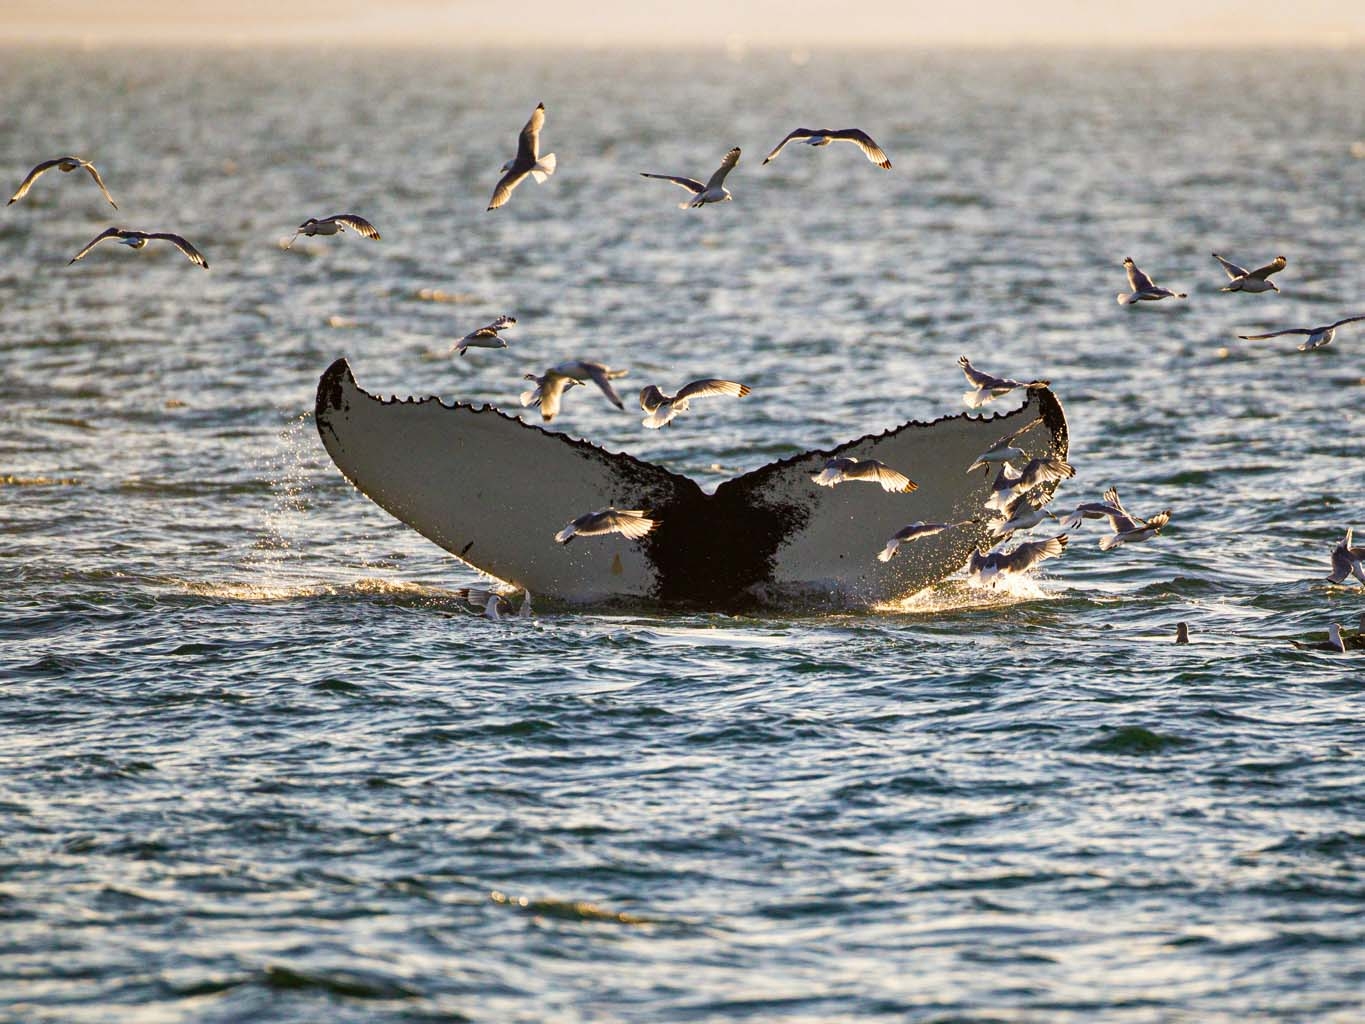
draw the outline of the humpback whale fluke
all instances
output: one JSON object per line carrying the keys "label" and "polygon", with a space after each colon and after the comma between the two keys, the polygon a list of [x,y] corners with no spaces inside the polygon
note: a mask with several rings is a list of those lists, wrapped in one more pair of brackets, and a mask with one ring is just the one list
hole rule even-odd
{"label": "humpback whale fluke", "polygon": [[[915,541],[914,554],[882,562],[870,556],[910,520],[949,523],[974,517],[987,495],[988,482],[961,469],[1000,435],[1039,419],[1045,428],[1022,435],[1031,456],[1065,455],[1068,439],[1064,410],[1050,390],[1033,388],[1020,408],[994,416],[956,415],[925,424],[909,423],[824,450],[807,451],[723,482],[709,495],[694,481],[664,468],[518,420],[489,407],[421,400],[380,399],[360,389],[343,358],[322,374],[317,391],[316,424],[326,449],[343,474],[383,509],[487,575],[554,601],[579,605],[624,602],[730,610],[766,602],[839,609],[894,601],[953,574],[990,535],[987,522],[975,522]],[[659,525],[635,542],[555,545],[554,534],[586,509],[647,509]],[[816,489],[809,478],[838,456],[914,467],[920,487],[914,494],[887,493],[875,487]]]}

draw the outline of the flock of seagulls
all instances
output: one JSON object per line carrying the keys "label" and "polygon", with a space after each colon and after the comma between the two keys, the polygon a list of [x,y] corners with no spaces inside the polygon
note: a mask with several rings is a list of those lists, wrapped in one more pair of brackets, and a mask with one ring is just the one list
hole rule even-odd
{"label": "flock of seagulls", "polygon": [[[1060,457],[1029,458],[1014,442],[1039,420],[999,439],[966,468],[996,474],[982,515],[993,519],[994,549],[974,551],[967,568],[969,579],[988,586],[1064,553],[1071,533],[1088,520],[1106,520],[1111,531],[1098,542],[1103,551],[1157,537],[1172,518],[1169,509],[1144,518],[1127,511],[1112,486],[1099,501],[1081,503],[1060,518],[1046,507],[1052,496],[1049,486],[1074,475],[1074,469]],[[522,406],[538,406],[546,423],[558,416],[566,390],[592,381],[616,409],[626,408],[612,383],[629,372],[576,358],[523,378],[535,386],[520,393]],[[556,172],[556,154],[540,155],[540,137],[546,121],[544,103],[539,103],[520,132],[515,156],[502,165],[487,211],[502,208],[527,176],[542,184]],[[748,385],[718,377],[689,381],[671,395],[651,383],[638,392],[643,426],[658,430],[689,409],[691,399],[718,396],[744,398],[752,392]],[[579,516],[554,535],[556,543],[615,534],[637,541],[659,525],[648,511],[607,508]],[[913,493],[919,486],[904,473],[876,460],[833,458],[810,480],[820,488],[853,482],[875,483],[889,493]],[[768,165],[792,142],[822,148],[839,141],[856,145],[872,164],[887,171],[893,167],[889,157],[870,135],[858,128],[828,129],[794,128],[762,160]],[[642,177],[670,181],[690,194],[679,208],[693,209],[734,199],[724,182],[740,161],[741,149],[732,147],[706,182],[678,175],[640,172]],[[180,234],[107,227],[68,262],[74,265],[107,239],[140,251],[151,241],[165,241],[176,247],[193,265],[210,269],[202,252]],[[1022,381],[981,372],[964,354],[958,362],[970,387],[962,399],[973,410],[1014,390],[1050,386],[1047,380]],[[1213,253],[1229,279],[1220,291],[1261,293],[1280,290],[1271,278],[1289,265],[1283,255],[1252,271]],[[288,250],[298,237],[332,236],[351,230],[364,239],[380,241],[380,231],[368,220],[352,212],[305,220],[282,247]],[[8,201],[9,206],[23,199],[47,171],[85,171],[113,208],[118,206],[92,161],[69,155],[40,162],[29,171]],[[1130,290],[1116,295],[1120,306],[1189,296],[1159,285],[1130,258],[1123,260]],[[912,522],[895,533],[875,557],[887,563],[904,545],[985,520],[972,518],[950,523]],[[1353,546],[1350,529],[1332,553],[1330,583],[1341,585],[1353,577],[1365,588],[1365,548]],[[1361,313],[1324,325],[1237,336],[1250,342],[1292,335],[1305,336],[1300,352],[1330,345],[1339,327],[1365,320]],[[503,333],[516,325],[516,317],[504,315],[460,338],[449,350],[464,358],[471,348],[507,349]],[[512,612],[507,596],[479,588],[466,588],[456,595],[494,620]],[[1007,552],[1003,545],[1016,533],[1031,530],[1052,519],[1062,532],[1053,537],[1020,543]],[[1338,624],[1331,624],[1326,649],[1365,648],[1365,618],[1363,614],[1360,635],[1344,640]],[[1178,624],[1176,643],[1189,643],[1188,625]],[[526,593],[517,615],[531,615],[531,595]]]}

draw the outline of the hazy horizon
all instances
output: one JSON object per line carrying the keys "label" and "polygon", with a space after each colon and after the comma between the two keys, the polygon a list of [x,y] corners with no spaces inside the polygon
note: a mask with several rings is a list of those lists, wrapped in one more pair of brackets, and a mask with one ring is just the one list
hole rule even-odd
{"label": "hazy horizon", "polygon": [[446,48],[501,45],[512,55],[516,48],[856,48],[901,49],[945,47],[1261,48],[1352,47],[1365,45],[1365,5],[1344,0],[1303,0],[1291,18],[1279,4],[1258,0],[1182,3],[1177,0],[1150,0],[1137,15],[1116,15],[1084,0],[1041,0],[1028,6],[985,0],[961,9],[918,0],[833,3],[828,0],[758,0],[741,6],[718,0],[695,0],[684,15],[617,0],[606,0],[586,8],[541,0],[519,3],[513,28],[490,6],[449,0],[396,0],[380,9],[358,0],[281,0],[275,3],[245,0],[229,10],[208,0],[130,0],[114,10],[98,0],[13,0],[0,31],[0,44],[104,46],[157,43],[227,45],[428,46]]}

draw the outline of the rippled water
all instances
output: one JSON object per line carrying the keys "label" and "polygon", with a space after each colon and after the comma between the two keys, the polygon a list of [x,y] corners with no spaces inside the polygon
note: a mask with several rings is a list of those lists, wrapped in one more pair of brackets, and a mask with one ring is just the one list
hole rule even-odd
{"label": "rippled water", "polygon": [[[72,150],[95,158],[122,208],[114,215],[89,183],[54,173],[0,217],[0,581],[0,1018],[13,1021],[1360,1020],[1365,983],[1364,660],[1291,647],[1365,611],[1361,590],[1325,584],[1329,549],[1360,516],[1359,464],[1365,330],[1313,354],[1232,336],[1365,312],[1365,66],[1359,53],[1131,55],[953,53],[864,56],[547,54],[510,73],[505,54],[12,54],[0,66],[0,168],[14,184],[36,159]],[[1175,510],[1160,540],[1101,554],[1093,525],[1038,579],[993,596],[952,580],[896,610],[825,618],[562,614],[498,624],[463,614],[450,592],[475,575],[361,498],[326,461],[308,413],[320,371],[344,354],[368,390],[514,404],[522,374],[575,354],[629,366],[640,383],[732,374],[755,386],[745,402],[718,402],[655,434],[586,392],[573,395],[556,427],[714,483],[782,455],[961,410],[959,353],[996,372],[1049,377],[1069,414],[1075,477],[1058,502],[1088,499],[1114,484],[1136,511]],[[539,99],[561,170],[493,215],[483,209],[518,128]],[[795,124],[865,125],[896,161],[887,175],[846,146],[759,159]],[[107,224],[183,231],[209,256],[208,274],[165,251],[103,247],[69,270],[64,262]],[[731,144],[744,146],[730,204],[682,214],[677,190],[635,171],[706,175]],[[1283,295],[1224,295],[1211,250],[1252,266],[1284,253]],[[385,237],[281,241],[302,218],[349,210],[373,219]],[[519,316],[509,351],[445,357],[453,339],[502,311]],[[1191,299],[1121,310],[1125,254]],[[1171,644],[1175,621],[1190,622],[1194,644]]]}

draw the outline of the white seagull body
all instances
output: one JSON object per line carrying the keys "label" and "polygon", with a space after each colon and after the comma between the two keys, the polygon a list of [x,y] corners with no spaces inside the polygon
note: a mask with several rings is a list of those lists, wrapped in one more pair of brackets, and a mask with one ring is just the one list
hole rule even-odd
{"label": "white seagull body", "polygon": [[692,194],[692,198],[678,205],[680,209],[698,208],[704,205],[731,200],[733,195],[723,186],[725,178],[738,162],[741,152],[740,147],[734,147],[726,154],[718,168],[705,184],[687,177],[640,172],[641,176],[669,181],[683,188]]}
{"label": "white seagull body", "polygon": [[813,147],[824,147],[835,141],[845,141],[857,145],[871,162],[883,169],[889,170],[893,167],[887,155],[875,141],[865,132],[858,128],[838,129],[839,130],[798,128],[787,135],[763,160],[764,165],[773,160],[789,142],[798,141]]}
{"label": "white seagull body", "polygon": [[1076,470],[1061,458],[1050,457],[1032,459],[1019,471],[1007,463],[1003,464],[992,487],[992,493],[985,506],[1007,514],[1011,502],[1045,483],[1073,477]]}
{"label": "white seagull body", "polygon": [[603,510],[582,515],[572,521],[555,535],[555,541],[561,544],[567,544],[576,536],[595,536],[618,533],[633,540],[642,538],[658,525],[657,521],[651,518],[645,510],[623,510],[609,507]]}
{"label": "white seagull body", "polygon": [[56,168],[65,173],[80,169],[86,170],[99,188],[110,205],[117,209],[117,204],[113,199],[99,173],[91,162],[75,156],[66,156],[38,163],[28,174],[8,201],[7,205],[15,203],[27,194],[36,180],[49,169]]}
{"label": "white seagull body", "polygon": [[881,562],[888,562],[896,553],[901,544],[937,534],[949,529],[970,524],[970,519],[952,523],[928,523],[920,521],[909,524],[892,536],[882,551],[878,552],[877,557]]}
{"label": "white seagull body", "polygon": [[978,549],[972,555],[967,566],[969,577],[979,584],[995,584],[1004,576],[1022,574],[1045,559],[1063,554],[1069,538],[1064,534],[1052,538],[1022,543],[1008,553],[999,548],[985,554]]}
{"label": "white seagull body", "polygon": [[1266,334],[1250,335],[1237,335],[1241,340],[1263,340],[1288,335],[1307,335],[1306,340],[1298,346],[1299,351],[1306,351],[1329,345],[1334,339],[1337,328],[1349,323],[1365,320],[1365,315],[1355,315],[1337,321],[1331,324],[1309,328],[1287,329]]}
{"label": "white seagull body", "polygon": [[1287,264],[1286,257],[1278,256],[1270,263],[1254,270],[1249,271],[1225,259],[1216,253],[1212,253],[1213,258],[1221,264],[1229,278],[1229,283],[1220,289],[1223,293],[1240,291],[1254,293],[1279,290],[1276,284],[1269,280],[1270,276],[1284,269]]}
{"label": "white seagull body", "polygon": [[918,489],[918,484],[903,474],[876,460],[859,460],[853,457],[836,457],[827,461],[821,472],[812,475],[811,480],[819,486],[832,487],[847,481],[864,481],[879,484],[885,491],[895,493],[909,493]]}
{"label": "white seagull body", "polygon": [[69,261],[68,266],[84,258],[93,248],[106,239],[115,239],[121,244],[126,245],[135,250],[143,249],[150,240],[164,240],[174,245],[193,263],[207,270],[209,266],[203,255],[183,237],[177,234],[161,232],[147,232],[110,227],[97,236]]}
{"label": "white seagull body", "polygon": [[699,379],[686,384],[675,395],[669,396],[654,385],[645,386],[639,394],[640,407],[648,414],[641,421],[645,427],[657,429],[669,423],[680,413],[688,410],[691,398],[726,395],[741,398],[747,396],[751,390],[747,385],[720,379]]}
{"label": "white seagull body", "polygon": [[974,368],[967,356],[964,355],[957,361],[968,382],[974,389],[963,394],[964,402],[971,408],[977,408],[1018,388],[1047,387],[1050,382],[1046,380],[1037,380],[1026,382],[997,377]]}
{"label": "white seagull body", "polygon": [[366,219],[353,214],[339,214],[323,218],[309,218],[296,229],[295,233],[285,245],[286,249],[290,248],[300,234],[308,237],[319,236],[332,236],[343,232],[349,227],[363,237],[372,240],[381,240],[380,232]]}
{"label": "white seagull body", "polygon": [[488,207],[488,211],[501,207],[508,201],[514,189],[529,175],[541,184],[554,173],[557,165],[555,154],[539,155],[539,136],[545,121],[545,106],[540,102],[519,135],[517,154],[502,166],[503,177],[498,181]]}
{"label": "white seagull body", "polygon": [[517,322],[515,317],[501,315],[494,321],[468,334],[459,340],[449,351],[458,353],[461,357],[466,356],[466,350],[471,347],[492,348],[507,348],[507,341],[500,336],[500,332],[514,326]]}
{"label": "white seagull body", "polygon": [[1006,506],[1003,512],[1004,522],[992,527],[995,539],[1002,539],[1017,531],[1024,531],[1034,528],[1046,520],[1058,518],[1049,511],[1030,494],[1024,493],[1017,496]]}
{"label": "white seagull body", "polygon": [[1154,301],[1166,298],[1187,298],[1187,293],[1178,293],[1166,288],[1156,285],[1152,278],[1139,269],[1130,257],[1123,261],[1131,291],[1117,294],[1117,302],[1121,305],[1131,305],[1140,301]]}
{"label": "white seagull body", "polygon": [[1365,587],[1365,547],[1352,547],[1353,533],[1352,529],[1348,527],[1344,539],[1333,551],[1331,556],[1332,572],[1326,579],[1333,584],[1341,584],[1353,576]]}

